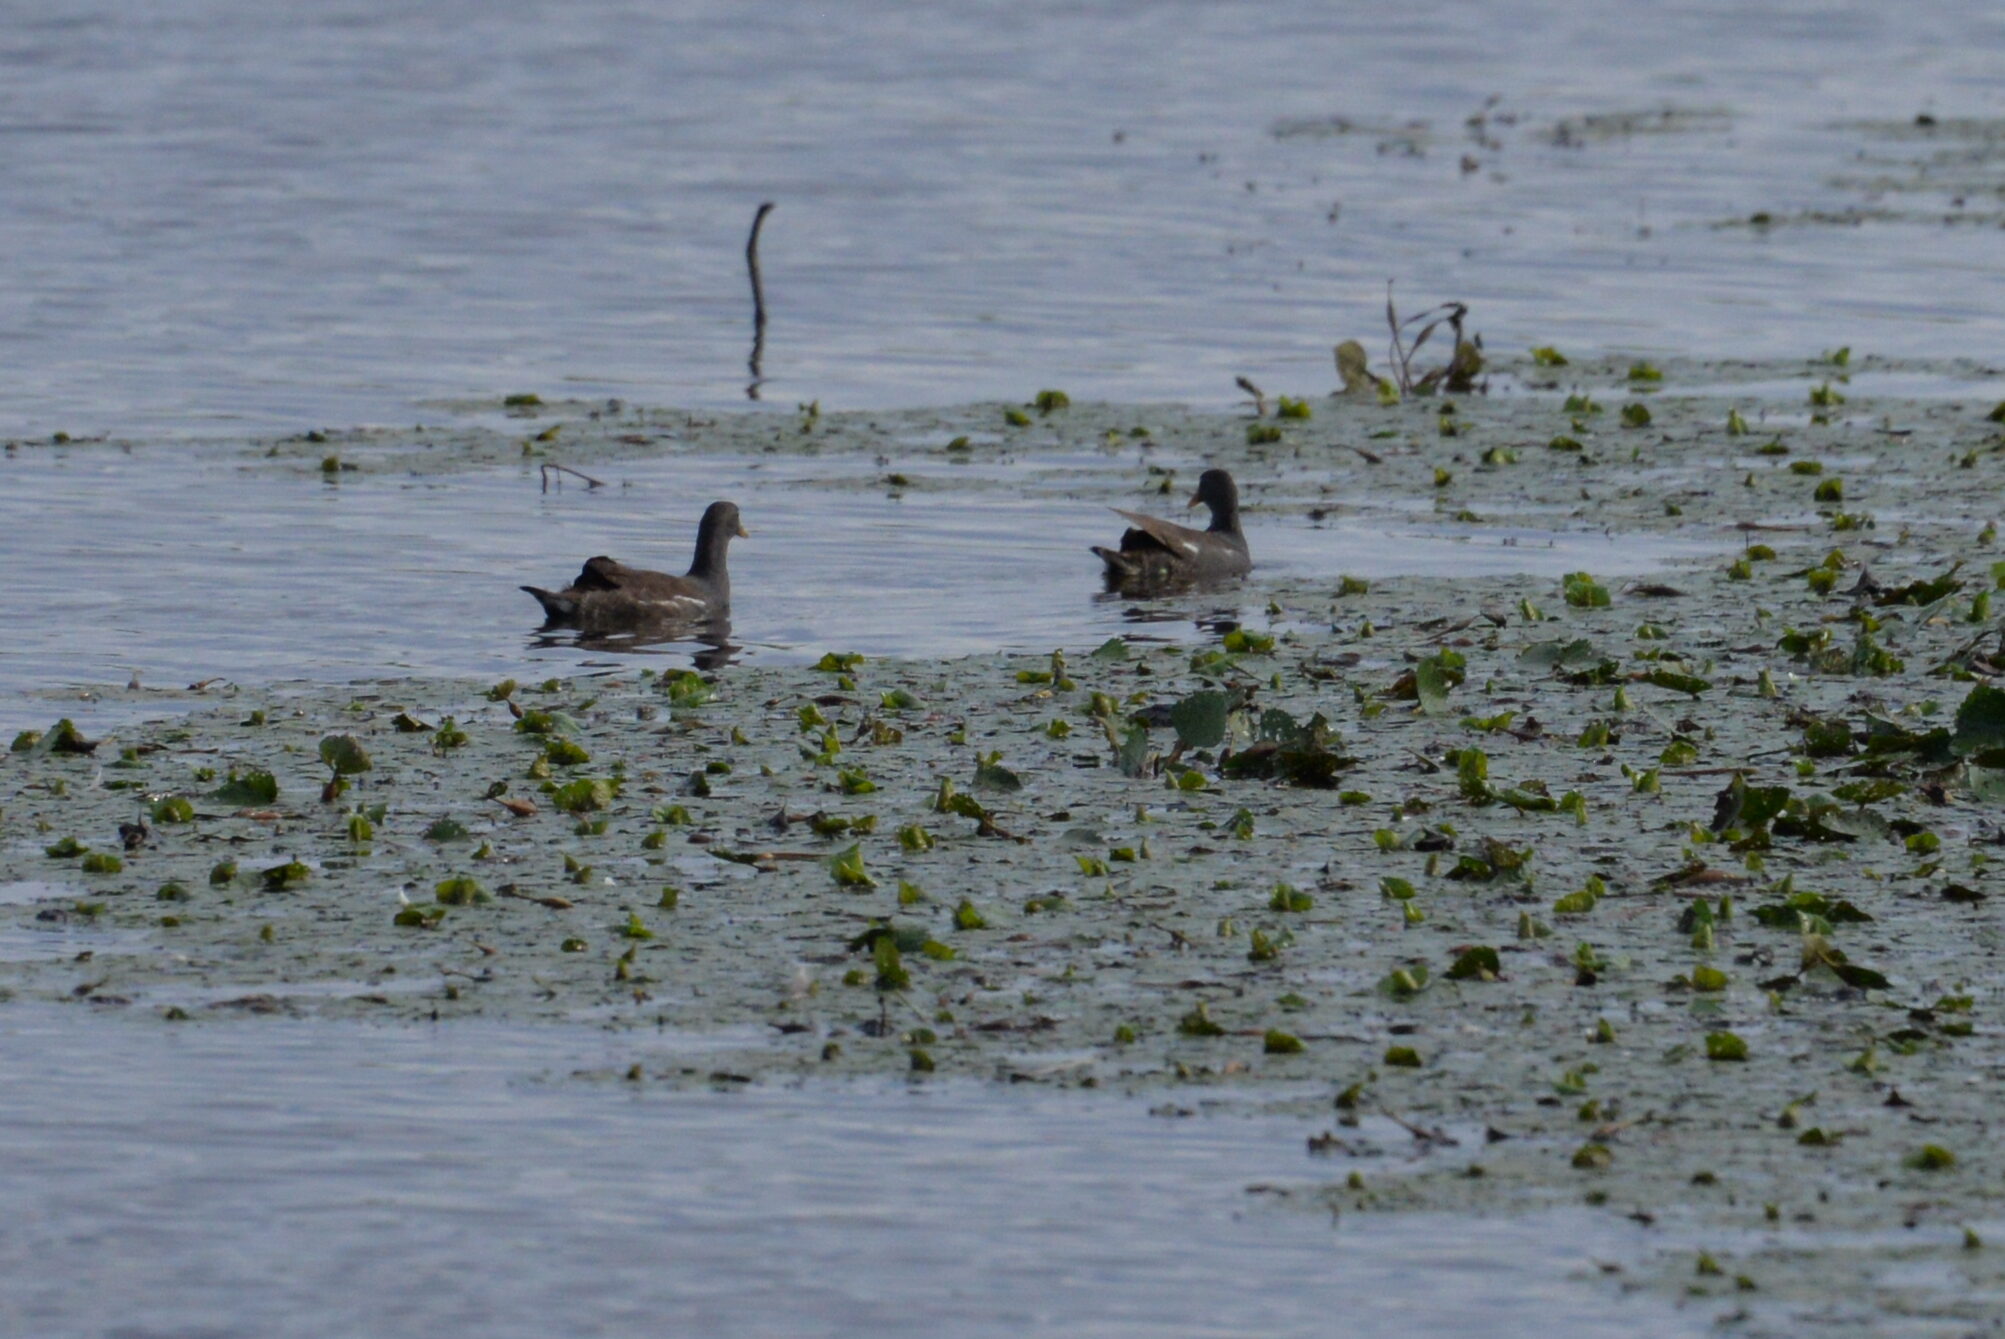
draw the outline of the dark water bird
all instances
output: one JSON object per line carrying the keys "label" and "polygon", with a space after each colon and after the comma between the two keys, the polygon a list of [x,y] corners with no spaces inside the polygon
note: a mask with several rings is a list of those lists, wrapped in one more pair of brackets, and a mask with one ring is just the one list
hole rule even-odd
{"label": "dark water bird", "polygon": [[1093,551],[1104,561],[1108,586],[1125,591],[1146,591],[1213,582],[1243,575],[1253,566],[1240,525],[1237,487],[1227,471],[1209,468],[1201,476],[1188,506],[1207,505],[1212,518],[1208,529],[1199,530],[1140,513],[1113,509],[1132,525],[1122,536],[1118,550],[1094,545]]}
{"label": "dark water bird", "polygon": [[589,632],[708,622],[729,617],[730,589],[725,557],[731,537],[748,537],[735,503],[717,500],[707,508],[699,524],[694,559],[687,573],[681,576],[629,567],[605,555],[587,559],[578,577],[566,589],[554,592],[533,586],[522,586],[542,604],[548,624],[574,626]]}

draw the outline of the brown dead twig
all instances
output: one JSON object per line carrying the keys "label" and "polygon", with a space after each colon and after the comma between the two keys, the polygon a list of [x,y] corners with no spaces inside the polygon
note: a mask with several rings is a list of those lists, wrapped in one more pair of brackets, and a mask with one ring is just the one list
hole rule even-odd
{"label": "brown dead twig", "polygon": [[556,463],[543,463],[539,468],[541,479],[541,491],[546,493],[550,491],[553,474],[556,478],[558,489],[562,487],[562,475],[569,474],[584,480],[589,488],[595,489],[605,486],[603,482],[574,468]]}
{"label": "brown dead twig", "polygon": [[[1464,338],[1464,323],[1468,310],[1466,303],[1447,302],[1402,320],[1397,313],[1389,280],[1386,312],[1390,333],[1390,360],[1401,395],[1431,394],[1437,387],[1454,394],[1472,392],[1483,364],[1480,336]],[[1415,378],[1412,361],[1426,341],[1444,324],[1452,331],[1455,348],[1448,363]],[[1419,328],[1408,343],[1407,331],[1415,326]]]}

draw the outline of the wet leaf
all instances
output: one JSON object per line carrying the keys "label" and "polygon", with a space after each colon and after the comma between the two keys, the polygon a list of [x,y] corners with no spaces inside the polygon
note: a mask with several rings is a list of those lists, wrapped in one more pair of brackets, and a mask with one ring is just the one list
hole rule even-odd
{"label": "wet leaf", "polygon": [[1022,789],[1023,783],[1019,775],[991,757],[978,762],[973,782],[977,787],[1000,792],[1014,792]]}
{"label": "wet leaf", "polygon": [[1980,683],[1973,686],[1957,709],[1950,745],[1955,755],[1964,756],[2005,747],[2005,690],[1989,684]]}
{"label": "wet leaf", "polygon": [[1288,884],[1283,883],[1276,886],[1270,898],[1269,908],[1277,912],[1290,913],[1307,913],[1313,909],[1314,899],[1311,894],[1299,890]]}
{"label": "wet leaf", "polygon": [[1205,749],[1217,747],[1225,738],[1231,700],[1225,692],[1214,690],[1203,690],[1185,697],[1170,708],[1170,722],[1180,741],[1188,748]]}
{"label": "wet leaf", "polygon": [[1708,690],[1712,686],[1710,681],[1695,675],[1685,674],[1660,667],[1652,670],[1646,677],[1644,681],[1661,688],[1689,694],[1695,697]]}
{"label": "wet leaf", "polygon": [[1395,969],[1379,981],[1377,988],[1380,992],[1397,1000],[1407,999],[1425,990],[1429,983],[1429,971],[1424,964],[1415,963]]}
{"label": "wet leaf", "polygon": [[1494,981],[1500,977],[1501,970],[1498,952],[1494,947],[1479,946],[1466,949],[1460,953],[1446,973],[1448,979],[1461,980]]}
{"label": "wet leaf", "polygon": [[1336,787],[1338,773],[1356,765],[1357,760],[1340,752],[1341,742],[1320,712],[1303,725],[1286,712],[1271,708],[1262,715],[1258,738],[1254,744],[1222,760],[1221,771],[1228,779],[1278,779],[1300,787],[1327,789]]}
{"label": "wet leaf", "polygon": [[1345,340],[1334,349],[1335,364],[1342,384],[1342,394],[1359,395],[1376,392],[1378,388],[1378,379],[1369,372],[1368,354],[1357,340]]}
{"label": "wet leaf", "polygon": [[1926,606],[1946,598],[1962,589],[1965,583],[1955,575],[1962,565],[1959,561],[1936,577],[1914,581],[1901,586],[1883,589],[1873,597],[1874,604],[1880,606]]}
{"label": "wet leaf", "polygon": [[1706,1034],[1704,1040],[1706,1058],[1710,1061],[1746,1061],[1749,1053],[1746,1041],[1732,1032],[1720,1031]]}
{"label": "wet leaf", "polygon": [[1790,789],[1785,786],[1751,787],[1747,785],[1743,774],[1736,773],[1727,787],[1717,794],[1711,828],[1716,833],[1722,833],[1731,828],[1760,829],[1784,811],[1791,797]]}
{"label": "wet leaf", "polygon": [[877,938],[871,946],[873,964],[875,971],[875,988],[881,992],[894,992],[910,989],[912,982],[909,970],[903,965],[901,952],[893,935],[886,934]]}
{"label": "wet leaf", "polygon": [[1123,774],[1130,777],[1142,777],[1147,771],[1149,754],[1147,726],[1138,722],[1131,725],[1120,739],[1115,751],[1116,763]]}
{"label": "wet leaf", "polygon": [[237,808],[256,807],[273,804],[279,793],[278,783],[269,771],[254,770],[239,774],[233,770],[223,785],[209,794],[209,798]]}
{"label": "wet leaf", "polygon": [[877,881],[867,872],[859,844],[853,844],[831,858],[829,865],[831,876],[836,884],[841,887],[874,888],[878,886]]}
{"label": "wet leaf", "polygon": [[1585,637],[1569,640],[1550,640],[1533,643],[1519,653],[1518,662],[1530,668],[1543,669],[1574,668],[1596,664],[1604,658]]}
{"label": "wet leaf", "polygon": [[1554,914],[1576,916],[1585,915],[1593,910],[1598,900],[1595,892],[1584,888],[1556,899],[1552,908]]}
{"label": "wet leaf", "polygon": [[26,751],[35,756],[45,756],[49,754],[82,756],[92,754],[98,746],[98,741],[86,740],[70,718],[62,718],[46,732],[36,737],[27,750],[19,749],[22,736],[16,736],[16,751]]}
{"label": "wet leaf", "polygon": [[164,824],[186,823],[193,821],[195,814],[193,805],[186,797],[177,795],[164,798],[154,803],[149,810],[150,815],[154,822]]}
{"label": "wet leaf", "polygon": [[319,755],[337,777],[360,774],[372,769],[373,763],[360,741],[352,735],[328,735],[321,740],[318,747]]}
{"label": "wet leaf", "polygon": [[1474,804],[1488,804],[1494,799],[1488,779],[1488,758],[1482,751],[1467,748],[1458,751],[1456,758],[1459,790],[1464,798]]}
{"label": "wet leaf", "polygon": [[1420,710],[1424,715],[1439,716],[1448,712],[1448,694],[1458,680],[1451,678],[1447,669],[1438,658],[1427,658],[1416,663],[1413,671],[1415,692]]}
{"label": "wet leaf", "polygon": [[553,806],[565,813],[580,813],[600,811],[609,807],[618,792],[617,782],[605,779],[579,778],[551,790],[549,797]]}
{"label": "wet leaf", "polygon": [[564,736],[553,736],[546,742],[543,757],[554,766],[580,766],[588,764],[591,760],[590,753],[574,740]]}
{"label": "wet leaf", "polygon": [[824,654],[813,667],[820,672],[846,674],[851,672],[864,663],[865,658],[860,652],[837,653],[832,651]]}
{"label": "wet leaf", "polygon": [[469,875],[456,875],[439,882],[435,888],[435,899],[440,905],[466,906],[484,903],[491,901],[489,893],[478,880]]}
{"label": "wet leaf", "polygon": [[1179,1018],[1177,1028],[1179,1034],[1187,1037],[1204,1038],[1223,1036],[1225,1029],[1210,1018],[1207,1005],[1201,1000],[1194,1008]]}
{"label": "wet leaf", "polygon": [[1533,854],[1532,848],[1514,848],[1492,838],[1485,838],[1482,843],[1481,854],[1463,854],[1445,877],[1457,881],[1489,882],[1503,875],[1518,880],[1527,880],[1530,872],[1525,868]]}
{"label": "wet leaf", "polygon": [[1606,587],[1600,584],[1590,575],[1584,572],[1573,572],[1563,577],[1563,597],[1568,606],[1584,608],[1607,607],[1613,602]]}
{"label": "wet leaf", "polygon": [[279,891],[299,886],[310,879],[312,872],[307,865],[297,860],[292,860],[282,864],[264,869],[261,873],[261,882],[266,891]]}

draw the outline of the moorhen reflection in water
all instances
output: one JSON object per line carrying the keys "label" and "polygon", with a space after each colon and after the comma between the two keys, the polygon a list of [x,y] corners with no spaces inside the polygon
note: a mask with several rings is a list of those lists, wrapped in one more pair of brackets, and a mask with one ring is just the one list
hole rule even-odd
{"label": "moorhen reflection in water", "polygon": [[632,624],[623,629],[592,631],[568,629],[560,625],[547,625],[536,634],[531,644],[535,648],[567,647],[589,652],[631,655],[688,653],[696,670],[713,670],[735,663],[744,646],[730,641],[731,623],[727,617],[700,621],[676,620]]}

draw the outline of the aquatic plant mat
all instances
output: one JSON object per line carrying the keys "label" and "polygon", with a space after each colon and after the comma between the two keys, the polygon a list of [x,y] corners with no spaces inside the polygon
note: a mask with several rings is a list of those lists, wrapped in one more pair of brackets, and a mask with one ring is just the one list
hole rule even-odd
{"label": "aquatic plant mat", "polygon": [[[1748,1334],[1840,1321],[1902,1333],[1963,1333],[2005,1307],[2001,1205],[1998,863],[2005,851],[2005,607],[1993,613],[2004,414],[1971,368],[1964,398],[1875,397],[1870,367],[1547,366],[1517,368],[1520,394],[1376,402],[1314,399],[1310,418],[1272,419],[1126,406],[983,406],[902,416],[776,414],[736,420],[556,407],[454,460],[496,459],[556,424],[577,467],[657,448],[653,428],[675,422],[680,450],[870,452],[891,432],[934,435],[944,477],[954,454],[1040,447],[1135,451],[1140,428],[1190,480],[1201,462],[1231,467],[1249,496],[1249,533],[1305,518],[1260,509],[1263,476],[1322,471],[1332,510],[1421,510],[1478,534],[1501,519],[1708,541],[1717,555],[1630,580],[1573,575],[1274,580],[1166,601],[1169,611],[1238,611],[1195,647],[1123,639],[1041,655],[902,662],[831,652],[816,666],[590,670],[542,684],[434,681],[83,692],[87,706],[179,713],[88,739],[55,693],[0,768],[0,978],[9,994],[179,1027],[256,1027],[263,1014],[407,1020],[593,1021],[634,1032],[636,1064],[604,1082],[735,1084],[897,1073],[1160,1091],[1165,1111],[1227,1098],[1321,1114],[1299,1179],[1254,1189],[1319,1213],[1507,1212],[1586,1203],[1664,1227],[1667,1246],[1650,1266],[1609,1276],[1684,1296]],[[272,463],[408,469],[430,450],[406,435],[276,445]],[[654,1028],[715,1038],[699,1065],[640,1060]]]}

